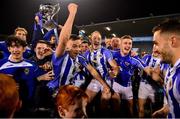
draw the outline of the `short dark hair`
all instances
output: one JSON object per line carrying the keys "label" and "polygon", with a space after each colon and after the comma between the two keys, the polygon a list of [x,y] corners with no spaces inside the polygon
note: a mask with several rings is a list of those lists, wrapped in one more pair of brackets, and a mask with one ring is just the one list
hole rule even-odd
{"label": "short dark hair", "polygon": [[71,34],[69,39],[74,41],[77,40],[81,39],[78,35],[74,34]]}
{"label": "short dark hair", "polygon": [[85,40],[84,41],[83,39],[82,44],[85,43],[87,43],[89,45],[90,44],[89,41]]}
{"label": "short dark hair", "polygon": [[8,36],[8,37],[6,41],[6,45],[9,47],[12,46],[12,45],[14,42],[16,46],[21,46],[26,47],[27,45],[26,41],[22,40],[18,37],[13,35],[12,35]]}
{"label": "short dark hair", "polygon": [[45,44],[49,46],[50,46],[50,43],[47,41],[43,40],[39,40],[35,43],[34,48],[36,48],[37,44],[40,43]]}
{"label": "short dark hair", "polygon": [[153,28],[152,32],[155,33],[153,32],[160,31],[160,33],[169,32],[178,33],[179,35],[180,31],[180,20],[176,19],[167,19],[165,20]]}

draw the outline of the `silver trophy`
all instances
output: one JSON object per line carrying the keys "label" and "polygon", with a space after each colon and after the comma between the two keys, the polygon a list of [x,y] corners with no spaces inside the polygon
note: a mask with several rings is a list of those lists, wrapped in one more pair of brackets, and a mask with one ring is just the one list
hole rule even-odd
{"label": "silver trophy", "polygon": [[42,15],[42,27],[49,31],[50,30],[56,28],[57,28],[58,25],[56,21],[55,23],[54,16],[59,12],[60,8],[59,3],[55,5],[45,4],[41,4],[39,8],[39,11]]}

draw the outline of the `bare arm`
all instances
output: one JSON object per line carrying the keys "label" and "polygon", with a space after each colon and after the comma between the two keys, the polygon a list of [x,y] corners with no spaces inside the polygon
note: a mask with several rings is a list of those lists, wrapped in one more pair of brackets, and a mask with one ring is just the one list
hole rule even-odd
{"label": "bare arm", "polygon": [[71,34],[73,24],[77,10],[77,6],[78,7],[76,4],[72,3],[71,3],[68,5],[69,15],[63,27],[62,28],[59,38],[59,42],[55,52],[57,58],[58,57],[59,57],[63,55],[65,50],[66,44]]}
{"label": "bare arm", "polygon": [[168,115],[169,111],[169,108],[167,103],[166,105],[163,105],[165,106],[160,109],[154,112],[152,115],[153,118],[164,118]]}
{"label": "bare arm", "polygon": [[152,79],[157,82],[161,85],[165,84],[164,83],[163,77],[161,73],[160,67],[158,66],[155,68],[153,68],[148,66],[144,68],[144,70],[147,74],[147,75],[151,76]]}
{"label": "bare arm", "polygon": [[110,70],[109,73],[111,78],[115,78],[118,74],[119,72],[119,68],[115,60],[111,60],[110,62],[109,60],[109,63],[112,68],[111,72]]}
{"label": "bare arm", "polygon": [[105,82],[98,73],[92,65],[88,64],[87,67],[86,67],[93,77],[100,82],[103,86],[105,88],[108,90],[110,90],[108,84],[107,86],[107,82],[106,84]]}

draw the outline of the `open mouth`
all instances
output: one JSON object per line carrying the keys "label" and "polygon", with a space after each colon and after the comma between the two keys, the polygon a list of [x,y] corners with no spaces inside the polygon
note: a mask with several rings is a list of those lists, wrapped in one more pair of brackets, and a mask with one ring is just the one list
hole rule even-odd
{"label": "open mouth", "polygon": [[154,53],[159,54],[161,54],[157,51],[154,51]]}
{"label": "open mouth", "polygon": [[99,43],[94,43],[95,46],[99,46]]}
{"label": "open mouth", "polygon": [[129,48],[124,48],[125,51],[129,51],[131,49]]}
{"label": "open mouth", "polygon": [[96,42],[95,40],[94,45],[98,46],[100,44],[97,40]]}

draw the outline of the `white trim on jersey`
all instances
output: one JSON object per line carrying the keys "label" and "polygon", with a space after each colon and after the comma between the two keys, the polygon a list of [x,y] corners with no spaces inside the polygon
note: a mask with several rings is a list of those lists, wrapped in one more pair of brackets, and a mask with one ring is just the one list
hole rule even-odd
{"label": "white trim on jersey", "polygon": [[19,63],[14,63],[9,61],[5,63],[0,67],[0,70],[11,68],[19,67],[30,66],[34,66],[32,64],[25,61],[23,61]]}

